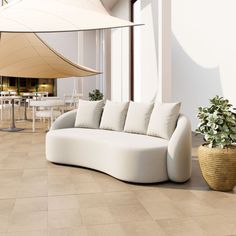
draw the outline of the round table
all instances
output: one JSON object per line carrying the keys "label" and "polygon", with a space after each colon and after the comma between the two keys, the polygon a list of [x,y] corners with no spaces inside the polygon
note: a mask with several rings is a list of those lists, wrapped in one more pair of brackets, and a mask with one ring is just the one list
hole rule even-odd
{"label": "round table", "polygon": [[[12,132],[16,132],[24,130],[23,128],[16,128],[15,123],[15,111],[14,106],[15,108],[14,103],[15,99],[20,99],[23,97],[19,96],[3,96],[1,97],[0,98],[1,104],[3,107],[3,101],[11,101],[12,108],[11,117],[11,124],[9,128],[6,128],[0,129],[1,131]],[[1,118],[2,116],[2,108],[1,110]]]}

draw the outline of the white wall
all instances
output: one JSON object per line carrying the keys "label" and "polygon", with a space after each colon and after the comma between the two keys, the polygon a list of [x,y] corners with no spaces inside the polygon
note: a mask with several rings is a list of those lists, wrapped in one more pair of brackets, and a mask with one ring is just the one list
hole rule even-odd
{"label": "white wall", "polygon": [[104,93],[106,98],[109,99],[111,99],[111,30],[105,30],[104,33],[104,44],[105,42],[104,49],[104,64],[105,82],[105,89]]}
{"label": "white wall", "polygon": [[[96,40],[96,31],[86,31],[82,32],[57,33],[43,34],[38,35],[54,49],[65,57],[75,63],[78,63],[85,66],[95,69],[100,70],[96,55],[100,51],[97,51],[96,47],[98,42]],[[81,78],[76,77],[59,79],[57,81],[57,95],[63,98],[64,94],[72,94],[74,87],[78,93],[83,93],[83,98],[88,100],[88,95],[92,90],[96,89],[99,85],[96,80],[99,76],[93,76],[89,77]]]}
{"label": "white wall", "polygon": [[[83,57],[82,61],[80,61],[82,64],[88,67],[99,70],[97,62],[96,51],[97,53],[96,44],[96,31],[84,31],[83,34],[83,44],[80,49],[81,50],[83,51]],[[88,93],[97,88],[97,80],[96,82],[97,76],[91,76],[83,79],[83,97],[84,99],[88,99]]]}
{"label": "white wall", "polygon": [[[78,57],[78,33],[74,32],[69,32],[63,33],[58,33],[38,34],[40,37],[54,49],[65,57],[72,61],[72,62],[77,63]],[[63,98],[63,97],[65,93],[70,94],[73,92],[74,84],[74,77],[72,78],[68,78],[58,79],[57,82],[57,95]]]}
{"label": "white wall", "polygon": [[[95,69],[100,70],[97,56],[96,56],[99,52],[97,49],[98,42],[96,36],[96,31],[85,31],[83,32],[59,33],[41,34],[38,35],[49,44],[53,48],[67,58],[75,63],[78,63],[85,66]],[[58,96],[63,97],[64,93],[71,94],[74,88],[75,87],[77,93],[82,93],[84,99],[88,99],[88,94],[93,90],[100,87],[98,82],[100,76],[92,76],[90,77],[78,78],[78,77],[59,79],[57,81],[57,92]]]}
{"label": "white wall", "polygon": [[134,101],[141,101],[145,102],[150,101],[154,98],[157,93],[158,87],[158,23],[158,0],[138,0],[135,4],[135,12],[134,16],[136,24],[142,22],[144,26],[134,28],[134,36],[135,34],[134,43],[135,48],[134,61],[135,65],[134,76],[134,89],[135,87],[134,96]]}
{"label": "white wall", "polygon": [[[162,101],[171,101],[171,45],[171,0],[137,0],[134,5],[134,23],[143,23],[143,26],[134,27],[134,100],[138,102],[148,102],[157,100]],[[111,37],[111,93],[113,100],[130,100],[130,33],[131,32],[122,30],[113,30]],[[130,0],[121,0],[112,8],[111,13],[116,16],[125,19],[130,19]]]}
{"label": "white wall", "polygon": [[236,6],[236,0],[172,0],[172,49],[173,99],[183,102],[182,112],[186,113],[191,119],[194,130],[199,122],[196,117],[197,113],[197,107],[207,105],[210,98],[216,95],[222,95],[236,105],[236,43],[236,27],[235,29],[236,16],[235,12]]}
{"label": "white wall", "polygon": [[[115,101],[126,101],[130,100],[130,28],[123,28],[121,29],[112,29],[111,32],[111,99]],[[130,1],[126,0],[119,0],[111,10],[111,14],[118,17],[128,20],[130,20]]]}

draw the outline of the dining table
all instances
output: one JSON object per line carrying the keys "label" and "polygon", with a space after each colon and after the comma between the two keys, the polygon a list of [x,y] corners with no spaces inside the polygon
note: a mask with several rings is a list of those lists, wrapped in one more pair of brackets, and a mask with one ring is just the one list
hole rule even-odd
{"label": "dining table", "polygon": [[[10,101],[11,107],[11,122],[10,127],[6,128],[4,128],[0,129],[1,131],[10,132],[16,132],[24,130],[23,128],[17,128],[15,124],[15,100],[22,99],[22,97],[20,96],[1,96],[0,99],[1,105],[3,109],[3,107],[4,101],[7,102],[5,101]],[[3,110],[2,108],[1,110],[1,119],[3,114]]]}
{"label": "dining table", "polygon": [[30,103],[30,108],[31,106],[33,111],[32,118],[33,118],[32,125],[32,131],[35,132],[35,128],[36,112],[37,108],[40,108],[45,109],[50,112],[51,116],[50,114],[51,125],[53,122],[53,112],[54,108],[56,108],[61,107],[64,112],[64,101],[60,99],[49,99],[47,100],[31,100]]}

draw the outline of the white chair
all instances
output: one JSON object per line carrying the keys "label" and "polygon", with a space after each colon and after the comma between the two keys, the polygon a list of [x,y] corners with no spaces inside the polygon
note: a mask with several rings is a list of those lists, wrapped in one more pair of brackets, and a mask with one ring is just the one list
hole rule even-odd
{"label": "white chair", "polygon": [[10,100],[6,99],[3,98],[6,97],[10,96],[10,92],[8,91],[2,91],[1,90],[0,95],[3,99],[1,99],[0,104],[1,116],[1,120],[3,120],[3,111],[6,110],[8,111],[8,115],[10,118],[11,104]]}
{"label": "white chair", "polygon": [[64,99],[65,109],[67,110],[69,107],[69,110],[74,109],[78,107],[79,99],[84,95],[80,94],[64,94]]}
{"label": "white chair", "polygon": [[15,91],[9,91],[10,96],[17,96],[17,92]]}
{"label": "white chair", "polygon": [[40,94],[42,98],[47,97],[48,97],[49,93],[47,92],[39,92],[39,94]]}
{"label": "white chair", "polygon": [[50,97],[44,97],[40,100],[60,100],[60,97],[54,96]]}
{"label": "white chair", "polygon": [[37,100],[41,100],[43,98],[48,97],[48,94],[50,93],[46,92],[34,92],[33,95],[33,99]]}
{"label": "white chair", "polygon": [[[1,115],[0,113],[1,119],[2,121],[3,119],[3,111],[6,110],[8,111],[8,118],[12,117],[11,116],[12,109],[11,109],[12,107],[11,100],[5,99],[0,99],[0,107]],[[17,109],[18,113],[19,114],[20,114],[21,100],[19,99],[14,99],[14,108]],[[4,98],[4,96],[1,97]]]}
{"label": "white chair", "polygon": [[0,95],[3,96],[9,96],[10,94],[10,92],[8,91],[1,91]]}
{"label": "white chair", "polygon": [[[36,101],[32,101],[31,99],[30,106],[34,107],[33,108],[33,131],[35,131],[35,119],[39,118],[41,120],[48,120],[48,129],[49,129],[55,119],[64,113],[64,102],[61,100],[50,100]],[[42,110],[38,110],[38,111],[35,109],[40,108],[39,107],[44,109]]]}
{"label": "white chair", "polygon": [[33,98],[33,93],[28,92],[24,92],[22,95],[25,100],[24,99],[26,108],[28,106],[29,109],[30,99]]}
{"label": "white chair", "polygon": [[1,119],[2,120],[3,120],[3,116],[4,110],[7,110],[8,112],[8,119],[10,116],[11,107],[10,103],[6,103],[6,101],[5,100],[1,100],[0,103],[0,107],[1,115],[0,113]]}
{"label": "white chair", "polygon": [[[14,107],[17,108],[18,112],[20,112],[21,100],[22,99],[14,99]],[[16,91],[8,91],[10,96],[17,96],[18,95]]]}

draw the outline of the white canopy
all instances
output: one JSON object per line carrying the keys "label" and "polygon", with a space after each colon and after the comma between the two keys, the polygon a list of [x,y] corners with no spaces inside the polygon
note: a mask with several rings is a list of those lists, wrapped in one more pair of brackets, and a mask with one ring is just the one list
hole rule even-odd
{"label": "white canopy", "polygon": [[51,48],[34,33],[1,33],[0,44],[0,76],[7,76],[35,78],[61,78],[77,76],[80,77],[95,75],[100,73],[92,69],[77,65],[72,62],[68,60],[58,53]]}
{"label": "white canopy", "polygon": [[0,8],[0,32],[56,32],[75,31],[84,30],[101,29],[122,27],[135,26],[132,22],[127,21],[111,16],[106,10],[100,1],[101,0],[16,0]]}

